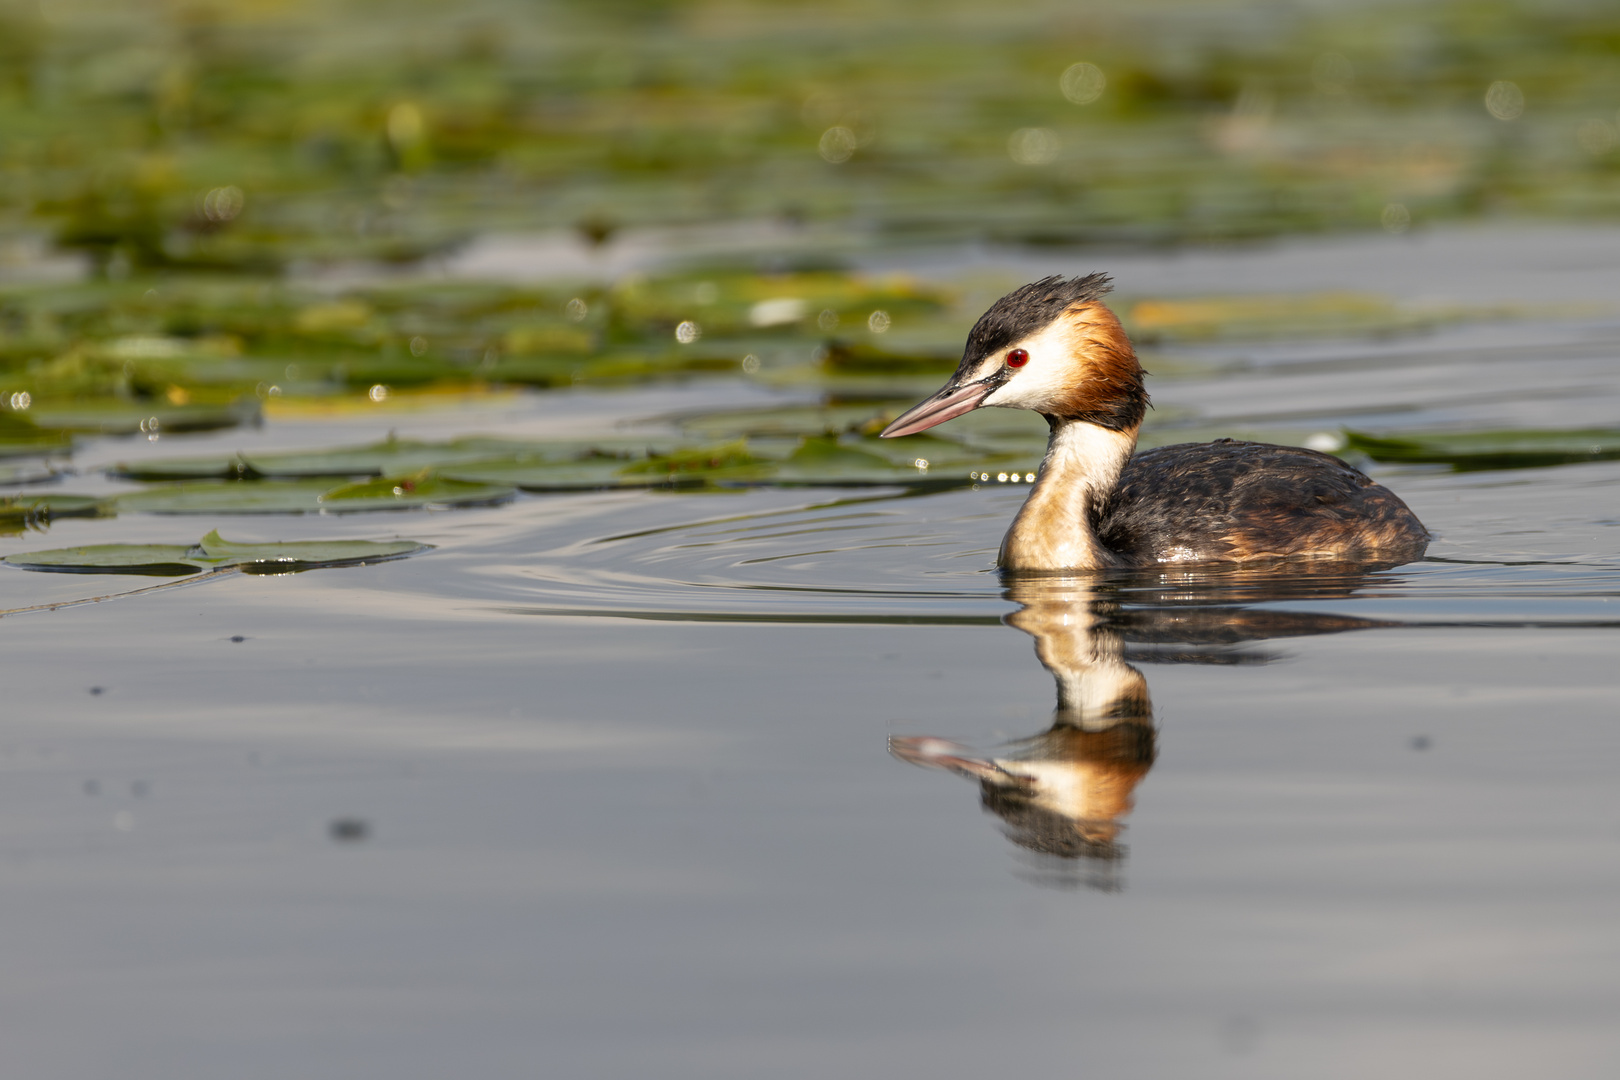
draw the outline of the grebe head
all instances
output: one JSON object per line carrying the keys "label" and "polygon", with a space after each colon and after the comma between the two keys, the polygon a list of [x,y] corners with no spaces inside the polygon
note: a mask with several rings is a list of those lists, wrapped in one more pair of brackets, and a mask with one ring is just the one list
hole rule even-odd
{"label": "grebe head", "polygon": [[900,416],[881,433],[884,438],[917,433],[982,406],[1030,409],[1055,420],[1081,420],[1119,431],[1132,431],[1139,426],[1148,400],[1142,385],[1142,372],[1129,341],[1115,316],[1100,300],[1111,288],[1107,274],[1096,273],[1068,280],[1057,274],[1017,289],[997,301],[972,327],[958,370],[940,391]]}

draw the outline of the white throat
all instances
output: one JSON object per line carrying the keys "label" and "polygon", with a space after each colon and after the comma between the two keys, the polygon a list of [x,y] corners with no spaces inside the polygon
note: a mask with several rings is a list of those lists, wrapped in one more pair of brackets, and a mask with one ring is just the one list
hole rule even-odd
{"label": "white throat", "polygon": [[1091,510],[1112,492],[1136,444],[1136,430],[1118,431],[1082,421],[1058,421],[1054,425],[1038,480],[1003,541],[999,563],[1007,570],[1099,569],[1121,564],[1117,556],[1101,545],[1090,525]]}

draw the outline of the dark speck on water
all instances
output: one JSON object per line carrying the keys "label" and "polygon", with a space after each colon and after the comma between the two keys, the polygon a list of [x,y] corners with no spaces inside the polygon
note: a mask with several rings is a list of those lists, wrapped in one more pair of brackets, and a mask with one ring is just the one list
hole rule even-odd
{"label": "dark speck on water", "polygon": [[371,830],[369,823],[363,819],[355,818],[339,818],[332,821],[329,825],[328,831],[331,838],[339,842],[358,842],[368,838]]}
{"label": "dark speck on water", "polygon": [[233,643],[241,643],[247,640],[245,636],[241,635],[232,635],[229,640]]}

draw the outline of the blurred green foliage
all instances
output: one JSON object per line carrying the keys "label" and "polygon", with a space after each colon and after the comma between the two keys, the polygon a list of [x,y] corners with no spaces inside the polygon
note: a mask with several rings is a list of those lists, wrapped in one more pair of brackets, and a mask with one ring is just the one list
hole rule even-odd
{"label": "blurred green foliage", "polygon": [[[1024,244],[1187,243],[1344,228],[1404,229],[1479,214],[1620,215],[1620,7],[1588,1],[1471,0],[1320,5],[1178,0],[1156,3],[701,0],[469,0],[456,6],[422,0],[0,0],[0,455],[17,459],[67,451],[77,433],[163,433],[224,427],[328,401],[367,407],[419,395],[725,374],[820,390],[820,408],[690,419],[676,443],[397,454],[386,466],[274,476],[252,461],[180,476],[188,490],[133,496],[126,506],[211,505],[253,494],[261,508],[475,501],[520,487],[920,479],[921,470],[872,438],[875,423],[939,383],[973,314],[946,291],[901,278],[860,277],[798,257],[766,266],[741,258],[610,283],[526,287],[401,277],[392,285],[378,268],[418,265],[478,235],[558,230],[599,249],[642,227],[764,223],[785,239],[832,236],[869,244],[980,240]],[[1141,341],[1408,328],[1431,321],[1380,298],[1374,281],[1366,295],[1190,301],[1121,300],[1127,324]],[[1023,461],[1038,442],[1030,430],[975,416],[925,454],[959,481],[983,463]],[[113,503],[17,495],[6,514],[113,512]],[[55,252],[75,255],[85,272],[36,272]]]}
{"label": "blurred green foliage", "polygon": [[[100,267],[266,270],[328,259],[414,260],[485,230],[569,226],[600,242],[626,226],[755,218],[846,222],[883,235],[985,236],[1020,242],[1179,241],[1409,222],[1490,211],[1619,212],[1620,8],[1597,2],[1474,0],[1324,6],[1240,3],[785,3],[775,0],[380,3],[375,0],[86,0],[76,3],[2,0],[0,21],[0,221],[9,230],[47,223],[54,242],[89,253]],[[1487,109],[1488,88],[1505,81],[1517,88],[1496,111]],[[1076,62],[1092,64],[1100,82],[1064,76]]]}

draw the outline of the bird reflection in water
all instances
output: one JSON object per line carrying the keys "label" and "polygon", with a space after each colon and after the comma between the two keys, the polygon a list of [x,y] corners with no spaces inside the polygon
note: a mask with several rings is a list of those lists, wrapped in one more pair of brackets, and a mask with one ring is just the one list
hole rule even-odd
{"label": "bird reflection in water", "polygon": [[1285,576],[1246,568],[1130,577],[1096,575],[1012,579],[1004,596],[1022,606],[1004,622],[1035,637],[1037,657],[1057,681],[1057,706],[1049,729],[986,753],[934,736],[891,737],[890,753],[905,762],[952,771],[979,782],[983,809],[999,817],[1007,839],[1031,855],[1024,875],[1042,883],[1116,890],[1125,850],[1119,839],[1137,787],[1155,763],[1157,734],[1146,677],[1132,663],[1260,664],[1277,657],[1251,648],[1253,641],[1395,625],[1354,617],[1250,608],[1257,601],[1346,598],[1368,583],[1370,569],[1331,564],[1303,570],[1296,563]]}

